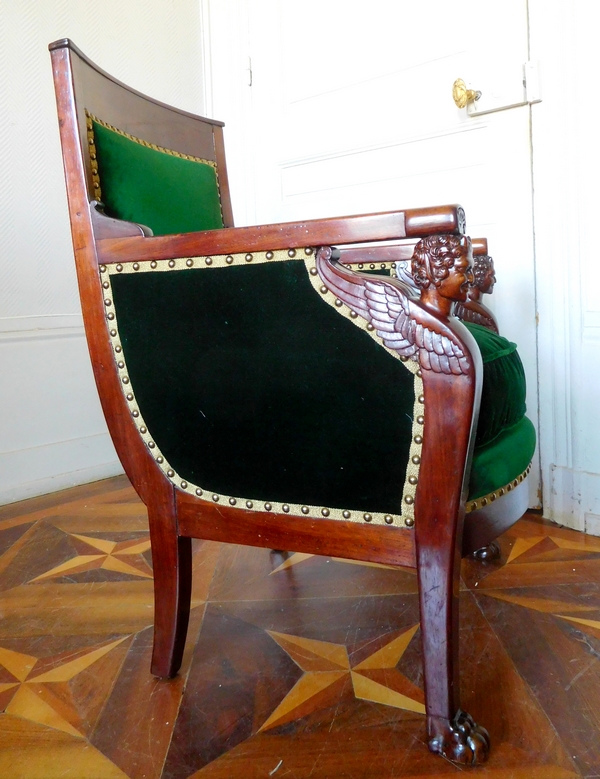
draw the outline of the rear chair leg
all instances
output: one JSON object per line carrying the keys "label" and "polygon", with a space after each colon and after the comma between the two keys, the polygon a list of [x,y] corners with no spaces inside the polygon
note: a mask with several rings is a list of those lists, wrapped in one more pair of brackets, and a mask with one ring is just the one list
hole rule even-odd
{"label": "rear chair leg", "polygon": [[490,562],[499,559],[501,554],[500,547],[496,541],[492,541],[491,543],[474,551],[472,557],[481,562]]}
{"label": "rear chair leg", "polygon": [[152,674],[159,677],[172,677],[176,675],[181,665],[187,632],[190,610],[192,570],[191,538],[177,536],[175,511],[169,506],[162,505],[157,512],[154,507],[148,506],[154,575],[154,642],[151,669]]}

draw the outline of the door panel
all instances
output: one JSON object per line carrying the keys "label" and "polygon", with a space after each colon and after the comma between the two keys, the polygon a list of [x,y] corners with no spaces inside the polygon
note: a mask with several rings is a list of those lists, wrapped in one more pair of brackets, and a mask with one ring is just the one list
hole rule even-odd
{"label": "door panel", "polygon": [[[465,206],[469,235],[487,237],[496,264],[498,285],[487,301],[498,317],[502,333],[518,343],[527,374],[529,416],[537,423],[535,311],[530,136],[530,107],[526,105],[476,117],[456,108],[452,99],[452,84],[458,76],[487,95],[489,106],[524,101],[522,66],[527,60],[527,0],[508,0],[492,4],[471,0],[392,3],[387,0],[341,3],[330,0],[247,0],[245,11],[252,71],[251,102],[244,114],[246,135],[250,135],[253,162],[243,190],[245,199],[253,201],[255,221],[261,223],[458,202]],[[538,468],[533,472],[531,506],[538,505]]]}

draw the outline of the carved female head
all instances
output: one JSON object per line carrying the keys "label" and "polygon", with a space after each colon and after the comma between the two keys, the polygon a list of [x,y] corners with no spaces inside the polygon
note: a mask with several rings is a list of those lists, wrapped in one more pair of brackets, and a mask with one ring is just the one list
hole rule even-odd
{"label": "carved female head", "polygon": [[431,293],[437,292],[437,296],[453,300],[466,300],[468,285],[472,280],[472,250],[470,238],[463,236],[442,235],[438,236],[429,236],[419,241],[415,247],[411,263],[411,267],[414,283],[422,290]]}
{"label": "carved female head", "polygon": [[493,258],[488,255],[475,255],[473,263],[474,286],[478,288],[483,294],[491,294],[496,281]]}

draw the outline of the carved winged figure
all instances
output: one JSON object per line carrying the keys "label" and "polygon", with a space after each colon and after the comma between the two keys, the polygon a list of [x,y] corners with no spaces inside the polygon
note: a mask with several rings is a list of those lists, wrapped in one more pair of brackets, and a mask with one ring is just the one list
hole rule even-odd
{"label": "carved winged figure", "polygon": [[493,258],[487,254],[474,257],[473,272],[474,280],[469,289],[467,302],[456,302],[455,313],[461,320],[476,323],[497,333],[499,332],[497,320],[491,310],[483,304],[482,299],[483,294],[492,294],[496,279]]}
{"label": "carved winged figure", "polygon": [[407,286],[396,280],[361,274],[347,269],[332,257],[332,251],[327,246],[317,254],[318,273],[328,289],[355,312],[369,322],[387,347],[397,352],[400,356],[418,361],[423,370],[456,375],[467,374],[470,368],[469,356],[465,353],[462,341],[450,325],[449,317],[454,300],[465,300],[471,275],[469,239],[452,236],[433,236],[417,243],[413,260],[413,278],[421,290],[421,299],[417,300]]}

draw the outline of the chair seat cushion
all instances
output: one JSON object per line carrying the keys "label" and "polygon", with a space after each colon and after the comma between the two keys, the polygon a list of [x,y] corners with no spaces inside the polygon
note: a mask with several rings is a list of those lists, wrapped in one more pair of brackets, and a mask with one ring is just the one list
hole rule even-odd
{"label": "chair seat cushion", "polygon": [[481,497],[488,495],[512,482],[526,470],[534,455],[536,444],[536,435],[534,426],[528,418],[524,416],[519,422],[503,431],[491,442],[476,448],[474,453],[468,495],[468,500],[475,500]]}
{"label": "chair seat cushion", "polygon": [[509,428],[513,427],[524,417],[526,410],[526,386],[524,370],[515,344],[484,327],[473,323],[463,323],[477,342],[482,356],[484,374],[476,442],[477,447],[483,446],[491,442]]}
{"label": "chair seat cushion", "polygon": [[476,442],[470,479],[468,499],[473,500],[490,494],[510,484],[526,470],[534,454],[536,443],[535,427],[526,416],[526,385],[523,367],[514,343],[477,324],[464,323],[477,342],[482,356],[484,374]]}

